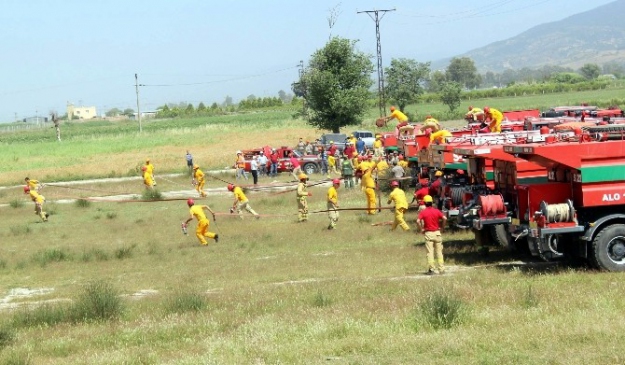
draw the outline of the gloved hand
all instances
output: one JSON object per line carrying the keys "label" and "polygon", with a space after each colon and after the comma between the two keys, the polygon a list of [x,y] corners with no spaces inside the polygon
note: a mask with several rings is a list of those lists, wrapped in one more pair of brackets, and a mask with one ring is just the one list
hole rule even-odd
{"label": "gloved hand", "polygon": [[229,211],[230,211],[231,214],[235,213],[234,212],[234,207],[231,207]]}
{"label": "gloved hand", "polygon": [[308,195],[309,197],[312,196],[312,193],[308,192]]}

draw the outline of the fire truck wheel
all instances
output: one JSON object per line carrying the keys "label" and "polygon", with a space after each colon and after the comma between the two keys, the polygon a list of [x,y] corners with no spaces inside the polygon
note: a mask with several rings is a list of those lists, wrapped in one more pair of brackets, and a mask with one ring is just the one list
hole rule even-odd
{"label": "fire truck wheel", "polygon": [[596,236],[592,244],[593,251],[591,257],[592,263],[596,266],[603,270],[619,272],[625,271],[625,225],[621,224],[615,224],[603,228]]}
{"label": "fire truck wheel", "polygon": [[314,174],[317,170],[317,166],[313,163],[307,163],[303,165],[303,170],[307,175],[311,175]]}
{"label": "fire truck wheel", "polygon": [[508,224],[498,224],[491,226],[490,232],[493,238],[496,243],[500,246],[509,249],[513,249],[513,241],[512,237],[508,231]]}

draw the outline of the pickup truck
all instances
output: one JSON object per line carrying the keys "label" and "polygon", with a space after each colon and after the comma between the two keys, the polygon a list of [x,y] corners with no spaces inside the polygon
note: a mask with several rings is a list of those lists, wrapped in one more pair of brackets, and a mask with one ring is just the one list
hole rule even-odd
{"label": "pickup truck", "polygon": [[352,133],[356,139],[360,138],[365,142],[365,146],[372,148],[374,143],[375,139],[374,133],[370,131],[358,130],[360,131],[356,131],[352,132]]}
{"label": "pickup truck", "polygon": [[347,137],[347,135],[339,133],[330,133],[326,134],[323,134],[320,139],[320,142],[326,150],[330,147],[331,142],[338,147],[339,150],[342,151],[344,150]]}
{"label": "pickup truck", "polygon": [[316,155],[302,155],[296,150],[290,147],[285,146],[274,148],[268,146],[249,150],[242,150],[245,160],[245,170],[249,172],[251,169],[251,161],[254,155],[260,155],[261,150],[268,159],[268,169],[270,162],[270,156],[273,149],[275,149],[279,156],[278,163],[278,172],[291,172],[292,168],[289,155],[292,151],[299,161],[303,171],[307,174],[312,174],[321,171],[321,159]]}

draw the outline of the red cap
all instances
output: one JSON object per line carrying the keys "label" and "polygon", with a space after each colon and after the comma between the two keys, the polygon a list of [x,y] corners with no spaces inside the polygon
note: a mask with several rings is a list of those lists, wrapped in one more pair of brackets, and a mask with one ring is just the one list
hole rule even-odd
{"label": "red cap", "polygon": [[397,181],[392,181],[390,185],[392,187],[397,187],[399,186],[399,182]]}
{"label": "red cap", "polygon": [[336,178],[332,180],[333,185],[334,184],[339,184],[340,186],[340,179]]}
{"label": "red cap", "polygon": [[233,184],[229,184],[228,183],[227,188],[229,191],[233,191],[234,187],[234,186]]}
{"label": "red cap", "polygon": [[192,199],[188,199],[187,202],[188,206],[193,206],[194,204],[194,200]]}

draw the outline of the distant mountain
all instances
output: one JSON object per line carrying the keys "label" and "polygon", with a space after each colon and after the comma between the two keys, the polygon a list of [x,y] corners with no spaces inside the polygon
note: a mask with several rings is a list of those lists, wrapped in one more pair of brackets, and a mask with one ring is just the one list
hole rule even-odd
{"label": "distant mountain", "polygon": [[[571,16],[560,21],[543,24],[532,28],[512,38],[490,44],[484,47],[473,50],[457,57],[469,57],[473,59],[480,74],[487,71],[500,72],[505,69],[538,68],[545,65],[556,65],[576,69],[587,63],[603,64],[613,62],[625,65],[625,0],[618,0],[589,11]],[[433,62],[432,69],[436,69],[434,65],[444,68],[449,64],[449,59]]]}

